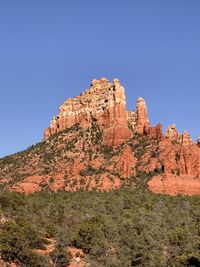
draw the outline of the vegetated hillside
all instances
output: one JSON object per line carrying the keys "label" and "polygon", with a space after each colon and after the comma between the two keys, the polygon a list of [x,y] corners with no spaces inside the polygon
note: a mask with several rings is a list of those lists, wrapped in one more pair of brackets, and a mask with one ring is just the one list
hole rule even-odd
{"label": "vegetated hillside", "polygon": [[[66,101],[61,105],[59,115],[51,121],[49,128],[45,130],[44,141],[30,147],[26,150],[0,159],[0,264],[5,266],[32,267],[90,267],[129,267],[133,266],[150,267],[161,267],[200,266],[200,215],[199,208],[200,200],[198,196],[187,197],[186,195],[200,195],[200,139],[195,145],[186,131],[181,136],[176,129],[175,125],[170,126],[164,136],[161,124],[151,127],[147,114],[147,109],[144,99],[138,98],[136,111],[126,111],[126,102],[124,90],[117,79],[110,83],[106,78],[99,80],[93,80],[91,87],[78,97]],[[153,194],[149,190],[158,193],[162,194]]]}
{"label": "vegetated hillside", "polygon": [[[150,193],[139,190],[121,189],[108,192],[90,192],[82,191],[72,192],[60,191],[56,193],[46,190],[30,195],[26,195],[1,189],[0,194],[1,211],[0,240],[1,257],[6,261],[15,262],[19,266],[35,267],[40,266],[69,266],[71,259],[70,248],[75,248],[83,252],[83,266],[100,267],[119,267],[142,266],[146,267],[187,266],[200,266],[200,226],[199,197],[168,196]],[[55,245],[50,251],[44,252],[52,240]],[[77,254],[75,259],[79,259],[81,255]]]}
{"label": "vegetated hillside", "polygon": [[[85,130],[78,125],[75,125],[51,136],[48,140],[32,146],[26,150],[10,156],[0,159],[0,176],[3,177],[2,182],[9,188],[17,191],[29,193],[42,190],[49,188],[53,190],[64,189],[67,191],[75,191],[79,189],[107,191],[116,188],[127,186],[135,187],[137,183],[144,183],[147,181],[141,181],[140,176],[143,170],[139,170],[140,164],[140,160],[143,154],[148,153],[152,154],[156,157],[158,150],[158,141],[155,139],[148,139],[144,136],[135,133],[131,139],[117,148],[108,147],[103,144],[102,131],[94,121],[91,128]],[[158,169],[149,172],[149,178],[163,171],[162,169]]]}
{"label": "vegetated hillside", "polygon": [[[0,159],[0,180],[2,184],[6,183],[8,188],[21,192],[30,193],[36,192],[48,187],[53,190],[63,189],[67,191],[75,191],[79,189],[105,191],[120,188],[126,185],[133,187],[142,182],[147,184],[149,189],[154,192],[174,195],[178,194],[191,195],[200,195],[200,138],[195,145],[186,130],[182,135],[176,130],[175,125],[170,126],[163,135],[161,123],[152,128],[148,117],[146,103],[140,96],[137,101],[136,111],[126,111],[126,98],[124,89],[116,78],[112,83],[104,78],[99,80],[93,80],[91,87],[79,96],[67,100],[61,105],[58,116],[53,118],[49,126],[44,133],[44,141],[19,153]],[[141,179],[141,174],[145,174],[152,178],[148,181]]]}

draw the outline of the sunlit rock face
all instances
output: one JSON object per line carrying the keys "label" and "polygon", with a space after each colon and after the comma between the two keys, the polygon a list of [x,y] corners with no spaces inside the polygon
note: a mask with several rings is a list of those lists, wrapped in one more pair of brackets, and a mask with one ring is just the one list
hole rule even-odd
{"label": "sunlit rock face", "polygon": [[173,124],[169,126],[166,131],[166,135],[165,135],[167,139],[171,139],[169,140],[179,143],[180,145],[182,141],[182,137],[180,133],[178,132],[175,124]]}
{"label": "sunlit rock face", "polygon": [[151,126],[148,117],[147,108],[144,98],[138,97],[136,111],[127,111],[125,91],[117,78],[111,82],[105,78],[98,80],[92,80],[91,87],[76,97],[67,99],[60,107],[58,116],[53,117],[49,127],[45,130],[44,137],[45,141],[33,146],[26,150],[6,158],[0,159],[0,183],[7,183],[9,189],[27,193],[33,193],[41,190],[46,186],[55,191],[62,189],[67,191],[86,190],[92,190],[107,191],[125,186],[131,186],[131,188],[137,188],[145,177],[149,178],[147,183],[149,190],[155,193],[174,195],[180,194],[187,195],[200,195],[200,134],[195,144],[186,130],[181,134],[177,131],[175,123],[168,127],[165,136],[162,131],[162,124]]}
{"label": "sunlit rock face", "polygon": [[112,83],[105,78],[98,80],[92,80],[91,87],[81,94],[81,95],[74,98],[67,99],[60,107],[60,111],[58,116],[53,118],[50,124],[49,128],[46,129],[44,135],[45,140],[55,133],[64,130],[65,128],[69,128],[75,124],[79,124],[81,127],[86,128],[91,127],[92,123],[96,122],[103,131],[104,139],[104,144],[110,146],[117,146],[123,143],[131,137],[131,132],[128,127],[128,118],[126,110],[126,98],[125,94],[124,89],[121,85],[118,79],[114,79]]}
{"label": "sunlit rock face", "polygon": [[155,177],[148,182],[149,189],[156,193],[160,193],[174,195],[180,194],[187,195],[200,195],[200,148],[198,144],[194,144],[189,134],[185,130],[179,143],[179,136],[178,134],[178,139],[173,136],[172,140],[177,142],[173,143],[169,137],[162,140],[159,145],[161,152],[159,156],[159,161],[162,162],[164,173]]}
{"label": "sunlit rock face", "polygon": [[143,134],[144,132],[145,127],[151,126],[150,125],[150,123],[148,117],[147,109],[145,101],[142,97],[139,97],[137,101],[137,107],[136,105],[137,111],[137,115],[136,126],[135,131],[140,134]]}

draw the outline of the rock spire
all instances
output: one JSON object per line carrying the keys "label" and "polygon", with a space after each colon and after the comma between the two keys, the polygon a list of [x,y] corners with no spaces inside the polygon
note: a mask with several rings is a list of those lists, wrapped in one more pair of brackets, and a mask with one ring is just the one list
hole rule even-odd
{"label": "rock spire", "polygon": [[150,126],[150,123],[148,117],[147,109],[145,101],[142,97],[139,97],[137,101],[137,107],[136,105],[137,111],[137,115],[136,126],[135,131],[140,134],[143,134],[145,127]]}
{"label": "rock spire", "polygon": [[181,134],[178,132],[175,124],[170,125],[168,128],[167,128],[165,137],[168,139],[171,139],[169,140],[174,141],[180,144],[181,144],[182,138]]}
{"label": "rock spire", "polygon": [[182,146],[189,146],[193,145],[193,142],[190,136],[186,130],[184,130],[184,132],[182,136]]}

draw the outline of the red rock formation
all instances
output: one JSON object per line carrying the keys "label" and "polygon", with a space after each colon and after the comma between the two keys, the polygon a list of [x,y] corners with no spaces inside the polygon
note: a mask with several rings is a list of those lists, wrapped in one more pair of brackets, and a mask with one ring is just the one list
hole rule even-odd
{"label": "red rock formation", "polygon": [[114,169],[115,170],[116,170],[120,173],[121,173],[123,177],[127,177],[126,178],[136,174],[135,167],[137,160],[135,157],[133,152],[132,151],[130,146],[126,146],[122,152],[122,153],[118,158],[117,156],[116,165]]}
{"label": "red rock formation", "polygon": [[177,125],[173,124],[169,126],[166,131],[166,135],[165,135],[167,139],[171,139],[170,140],[175,142],[181,144],[182,138],[181,134],[177,131],[176,126]]}
{"label": "red rock formation", "polygon": [[162,125],[160,124],[159,124],[154,127],[149,127],[149,126],[148,122],[145,126],[144,124],[144,128],[143,132],[145,136],[146,134],[146,136],[151,139],[152,138],[159,140],[161,140],[163,137],[162,129]]}
{"label": "red rock formation", "polygon": [[[126,99],[123,87],[116,78],[111,84],[107,79],[103,78],[99,80],[93,80],[91,87],[79,96],[65,101],[61,106],[58,117],[53,117],[49,128],[45,130],[45,142],[35,146],[23,152],[4,159],[0,159],[0,179],[2,183],[6,182],[11,189],[21,192],[30,193],[39,191],[47,185],[53,190],[64,189],[68,191],[75,191],[80,189],[89,190],[109,190],[119,188],[133,176],[139,177],[137,170],[144,172],[154,172],[159,175],[153,177],[148,183],[149,189],[154,192],[173,195],[177,194],[200,195],[200,135],[195,145],[186,130],[181,137],[173,123],[167,130],[163,137],[161,123],[151,128],[148,118],[145,101],[140,97],[137,102],[137,111],[126,111]],[[59,135],[51,136],[60,131]]]}
{"label": "red rock formation", "polygon": [[[160,154],[158,160],[160,164],[164,171],[163,175],[154,177],[148,184],[151,191],[159,193],[170,194],[170,195],[181,194],[191,195],[200,194],[200,148],[192,142],[192,140],[187,132],[185,131],[182,137],[182,145],[178,144],[174,145],[170,142],[171,140],[164,139],[159,143]],[[151,159],[149,165],[151,167]]]}
{"label": "red rock formation", "polygon": [[190,136],[187,132],[188,131],[184,131],[182,138],[182,146],[187,146],[194,145],[194,144]]}
{"label": "red rock formation", "polygon": [[172,195],[177,195],[179,194],[192,196],[193,195],[199,195],[200,193],[200,179],[197,179],[186,176],[179,176],[173,175],[169,176],[165,175],[162,176],[158,175],[160,176],[155,176],[153,179],[148,182],[148,186],[151,191],[155,193],[158,193]]}
{"label": "red rock formation", "polygon": [[139,97],[137,101],[137,115],[136,126],[135,131],[140,134],[143,134],[144,130],[145,127],[150,126],[150,122],[149,124],[147,109],[145,101],[143,98]]}
{"label": "red rock formation", "polygon": [[118,146],[123,143],[131,137],[131,132],[128,128],[128,125],[126,109],[126,99],[124,89],[120,84],[119,80],[115,79],[112,84],[105,78],[98,80],[93,80],[91,87],[79,96],[72,99],[68,99],[61,105],[59,114],[56,120],[55,116],[52,120],[49,128],[45,130],[44,136],[45,140],[49,138],[49,136],[66,128],[69,128],[75,124],[80,124],[82,128],[87,128],[91,126],[94,121],[98,124],[103,131],[104,137],[104,144],[108,146]]}
{"label": "red rock formation", "polygon": [[137,117],[137,113],[135,111],[131,110],[132,111],[127,111],[128,123],[129,128],[130,128],[133,132],[136,126]]}

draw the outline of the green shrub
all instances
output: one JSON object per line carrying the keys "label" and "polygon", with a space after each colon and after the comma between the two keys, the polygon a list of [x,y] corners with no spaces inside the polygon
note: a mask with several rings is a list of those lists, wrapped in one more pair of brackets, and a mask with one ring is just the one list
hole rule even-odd
{"label": "green shrub", "polygon": [[50,254],[50,256],[53,262],[53,266],[58,267],[65,267],[69,265],[71,261],[71,254],[67,251],[65,250],[67,249],[60,248],[58,249],[53,250]]}
{"label": "green shrub", "polygon": [[22,264],[24,266],[40,266],[41,260],[40,262],[40,258],[37,254],[33,253],[30,246],[32,245],[32,241],[28,239],[25,232],[23,230],[19,225],[14,222],[10,221],[9,221],[2,225],[1,224],[0,239],[0,246],[1,256],[4,261],[10,262],[14,262]]}
{"label": "green shrub", "polygon": [[[133,179],[137,185],[137,189],[124,188],[107,192],[93,192],[79,191],[73,193],[62,191],[56,193],[49,191],[41,192],[26,196],[0,188],[0,202],[1,206],[0,213],[3,222],[0,226],[0,245],[1,255],[4,260],[9,262],[13,261],[22,266],[50,266],[47,256],[41,257],[33,252],[33,248],[46,248],[46,237],[54,239],[56,243],[55,251],[51,256],[55,264],[68,264],[69,257],[66,247],[73,246],[83,249],[87,255],[85,261],[92,266],[113,267],[121,266],[125,267],[136,266],[152,267],[181,266],[199,266],[200,230],[200,214],[199,210],[200,200],[198,196],[189,197],[185,196],[178,196],[174,197],[150,193],[146,187],[146,183],[155,173],[147,174],[139,171]],[[55,263],[56,258],[60,260]]]}

